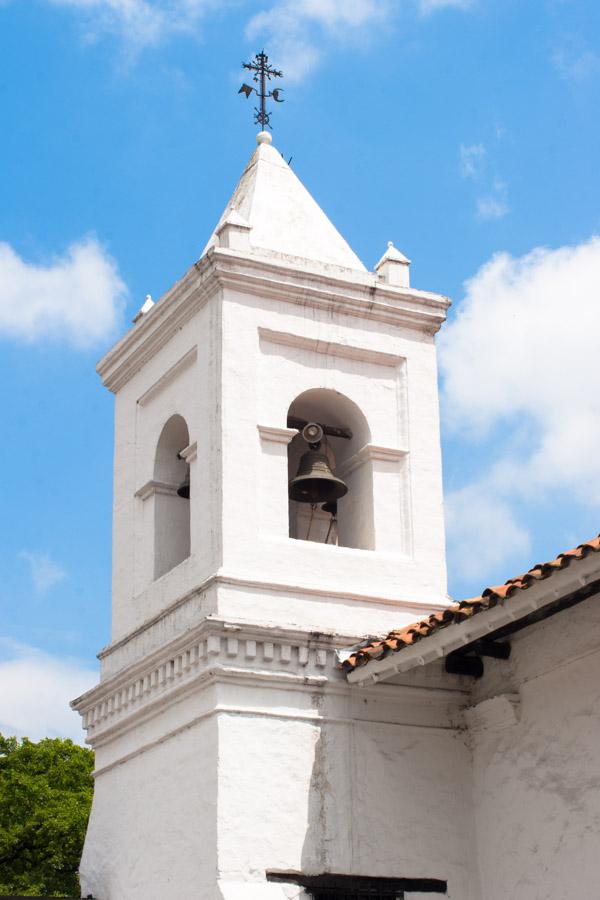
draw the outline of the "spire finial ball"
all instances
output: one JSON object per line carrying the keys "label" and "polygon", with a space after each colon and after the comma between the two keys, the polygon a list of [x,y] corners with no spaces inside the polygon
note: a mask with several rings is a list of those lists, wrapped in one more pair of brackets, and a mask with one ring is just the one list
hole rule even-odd
{"label": "spire finial ball", "polygon": [[272,137],[270,133],[266,131],[262,131],[257,134],[256,140],[259,145],[264,143],[267,144],[272,144]]}
{"label": "spire finial ball", "polygon": [[388,248],[390,248],[394,246],[393,241],[389,240],[387,243]]}

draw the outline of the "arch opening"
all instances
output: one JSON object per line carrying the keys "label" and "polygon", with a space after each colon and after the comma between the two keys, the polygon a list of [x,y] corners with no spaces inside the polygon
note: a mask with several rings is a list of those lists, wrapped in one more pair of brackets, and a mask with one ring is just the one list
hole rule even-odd
{"label": "arch opening", "polygon": [[[344,481],[348,489],[347,493],[337,500],[337,513],[326,504],[313,504],[289,498],[289,485],[297,475],[301,458],[309,449],[309,445],[300,432],[288,445],[288,492],[289,538],[369,550],[374,549],[373,484],[371,461],[359,455],[359,451],[370,443],[370,431],[366,418],[358,406],[346,396],[332,389],[316,388],[303,392],[291,404],[288,411],[288,426],[297,428],[301,422],[314,422],[327,427],[318,452],[325,455],[332,473]],[[349,432],[352,436],[342,437],[326,432],[336,430]]]}
{"label": "arch opening", "polygon": [[190,523],[190,498],[176,493],[189,477],[189,464],[178,455],[189,445],[189,432],[185,421],[182,416],[175,414],[164,425],[157,444],[154,467],[154,480],[156,484],[154,514],[154,579],[158,578],[176,566],[190,555],[191,546]]}

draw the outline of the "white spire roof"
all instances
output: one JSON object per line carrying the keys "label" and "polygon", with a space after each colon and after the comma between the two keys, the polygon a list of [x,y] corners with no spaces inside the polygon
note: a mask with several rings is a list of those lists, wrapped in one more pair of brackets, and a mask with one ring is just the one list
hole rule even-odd
{"label": "white spire roof", "polygon": [[250,227],[249,236],[250,251],[262,256],[286,255],[366,272],[365,267],[271,143],[271,135],[262,131],[257,137],[258,145],[203,253],[219,242],[217,234],[223,224],[233,216],[235,221],[247,223]]}

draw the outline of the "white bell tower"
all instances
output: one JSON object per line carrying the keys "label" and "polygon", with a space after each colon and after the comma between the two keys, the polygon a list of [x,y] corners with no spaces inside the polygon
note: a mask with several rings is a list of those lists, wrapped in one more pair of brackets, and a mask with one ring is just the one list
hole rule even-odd
{"label": "white bell tower", "polygon": [[[351,844],[327,791],[351,782],[340,732],[328,749],[321,720],[325,714],[351,722],[353,700],[336,662],[335,649],[411,621],[447,604],[435,344],[434,336],[445,318],[447,299],[409,287],[409,261],[390,244],[373,273],[367,270],[272,145],[269,133],[258,134],[258,146],[201,257],[100,362],[98,372],[116,398],[112,638],[101,654],[101,684],[75,702],[96,752],[96,792],[81,869],[83,894],[102,900],[188,900],[210,898],[284,898],[284,885],[267,880],[269,871],[364,871],[369,864]],[[321,447],[333,472],[348,485],[333,523],[330,512],[288,499],[288,484],[308,446],[298,431],[306,421],[327,426]],[[322,783],[313,780],[318,756]]]}

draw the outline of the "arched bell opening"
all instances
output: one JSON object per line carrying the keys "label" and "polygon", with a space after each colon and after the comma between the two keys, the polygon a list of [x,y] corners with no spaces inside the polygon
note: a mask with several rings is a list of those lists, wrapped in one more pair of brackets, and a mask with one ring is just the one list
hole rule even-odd
{"label": "arched bell opening", "polygon": [[[336,391],[322,388],[305,391],[294,400],[288,410],[288,427],[298,428],[299,432],[288,445],[288,490],[289,534],[291,538],[360,549],[374,549],[373,500],[373,479],[370,459],[358,452],[370,443],[370,431],[365,417],[357,405],[346,396]],[[307,432],[306,423],[313,423],[320,426],[323,434]]]}
{"label": "arched bell opening", "polygon": [[164,426],[158,441],[155,458],[154,477],[156,487],[154,513],[154,579],[158,578],[176,566],[190,555],[190,466],[179,454],[189,445],[189,433],[186,422],[180,415],[176,414],[169,419]]}

